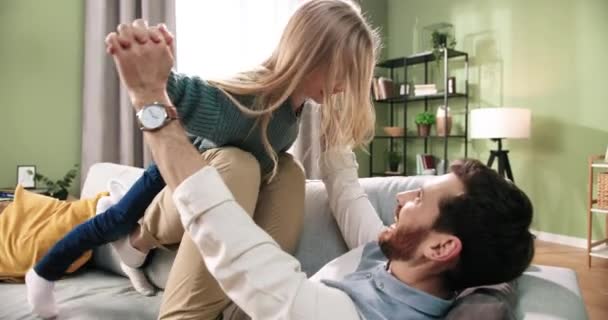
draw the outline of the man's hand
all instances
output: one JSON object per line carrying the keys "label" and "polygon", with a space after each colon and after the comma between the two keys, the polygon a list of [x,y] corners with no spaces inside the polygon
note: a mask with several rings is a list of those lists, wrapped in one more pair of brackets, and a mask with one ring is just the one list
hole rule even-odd
{"label": "man's hand", "polygon": [[171,104],[166,91],[166,85],[169,74],[174,62],[172,49],[173,37],[163,25],[148,27],[144,20],[139,19],[134,21],[131,25],[121,24],[117,27],[117,32],[110,33],[105,40],[107,52],[113,55],[116,66],[122,81],[126,87],[130,96],[132,104],[137,108],[149,103],[158,102],[165,104]]}

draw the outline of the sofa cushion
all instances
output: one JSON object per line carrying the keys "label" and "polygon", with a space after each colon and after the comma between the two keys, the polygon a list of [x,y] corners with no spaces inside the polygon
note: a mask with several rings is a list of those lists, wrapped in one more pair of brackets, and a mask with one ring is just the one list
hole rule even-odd
{"label": "sofa cushion", "polygon": [[484,286],[472,288],[463,291],[457,298],[445,318],[447,320],[466,320],[471,319],[471,315],[475,315],[477,318],[487,320],[516,320],[515,309],[517,302],[517,297],[516,293],[517,281],[512,283],[503,283],[492,286]]}
{"label": "sofa cushion", "polygon": [[152,252],[148,262],[145,266],[145,274],[152,284],[161,289],[165,289],[167,280],[178,250],[179,244],[168,246],[161,248],[156,249]]}
{"label": "sofa cushion", "polygon": [[[100,194],[89,199],[65,203],[53,198],[28,191],[20,185],[15,189],[15,199],[0,215],[0,280],[12,279],[16,281],[22,279],[30,268],[47,253],[50,248],[76,226],[87,220],[95,214],[95,205],[98,199],[106,194]],[[87,251],[68,267],[67,273],[73,272],[85,264],[91,257],[91,252]]]}
{"label": "sofa cushion", "polygon": [[[161,295],[149,297],[143,296],[133,289],[128,279],[103,271],[84,268],[83,270],[56,282],[54,292],[56,300],[59,305],[60,311],[58,319],[83,320],[110,319],[131,319],[152,320],[157,318],[160,307]],[[31,314],[26,298],[26,287],[22,284],[9,284],[1,283],[0,288],[0,319],[39,319]]]}

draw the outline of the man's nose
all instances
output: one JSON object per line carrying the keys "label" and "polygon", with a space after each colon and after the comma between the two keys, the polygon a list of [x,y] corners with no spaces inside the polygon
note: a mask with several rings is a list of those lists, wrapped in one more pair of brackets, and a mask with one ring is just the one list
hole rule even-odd
{"label": "man's nose", "polygon": [[396,195],[397,201],[400,206],[404,206],[408,201],[412,200],[414,195],[416,194],[417,190],[409,190],[407,191],[401,192]]}

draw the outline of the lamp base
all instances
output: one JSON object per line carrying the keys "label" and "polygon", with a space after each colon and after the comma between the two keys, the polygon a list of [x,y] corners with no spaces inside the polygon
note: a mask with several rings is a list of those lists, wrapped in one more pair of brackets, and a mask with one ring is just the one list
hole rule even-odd
{"label": "lamp base", "polygon": [[487,166],[491,168],[496,159],[498,163],[498,173],[502,176],[508,178],[510,181],[515,182],[513,176],[508,156],[509,150],[502,150],[502,139],[491,139],[498,142],[498,150],[490,150],[490,156],[488,160]]}

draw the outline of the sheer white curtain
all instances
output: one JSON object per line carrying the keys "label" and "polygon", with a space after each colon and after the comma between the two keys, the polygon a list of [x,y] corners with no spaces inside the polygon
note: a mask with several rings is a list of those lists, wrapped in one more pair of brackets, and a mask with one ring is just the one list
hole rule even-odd
{"label": "sheer white curtain", "polygon": [[[177,70],[184,73],[197,75],[206,78],[227,76],[259,64],[270,55],[278,42],[285,24],[301,0],[176,0]],[[319,117],[318,108],[314,106],[306,106],[302,114],[300,132],[298,139],[290,151],[304,166],[308,178],[314,179],[320,177],[317,160],[320,153],[319,138]]]}
{"label": "sheer white curtain", "polygon": [[253,66],[258,65],[269,56],[278,42],[284,26],[300,0],[181,0],[176,2],[176,32],[178,36],[177,47],[177,68],[179,72],[198,75],[204,78],[226,76]]}

